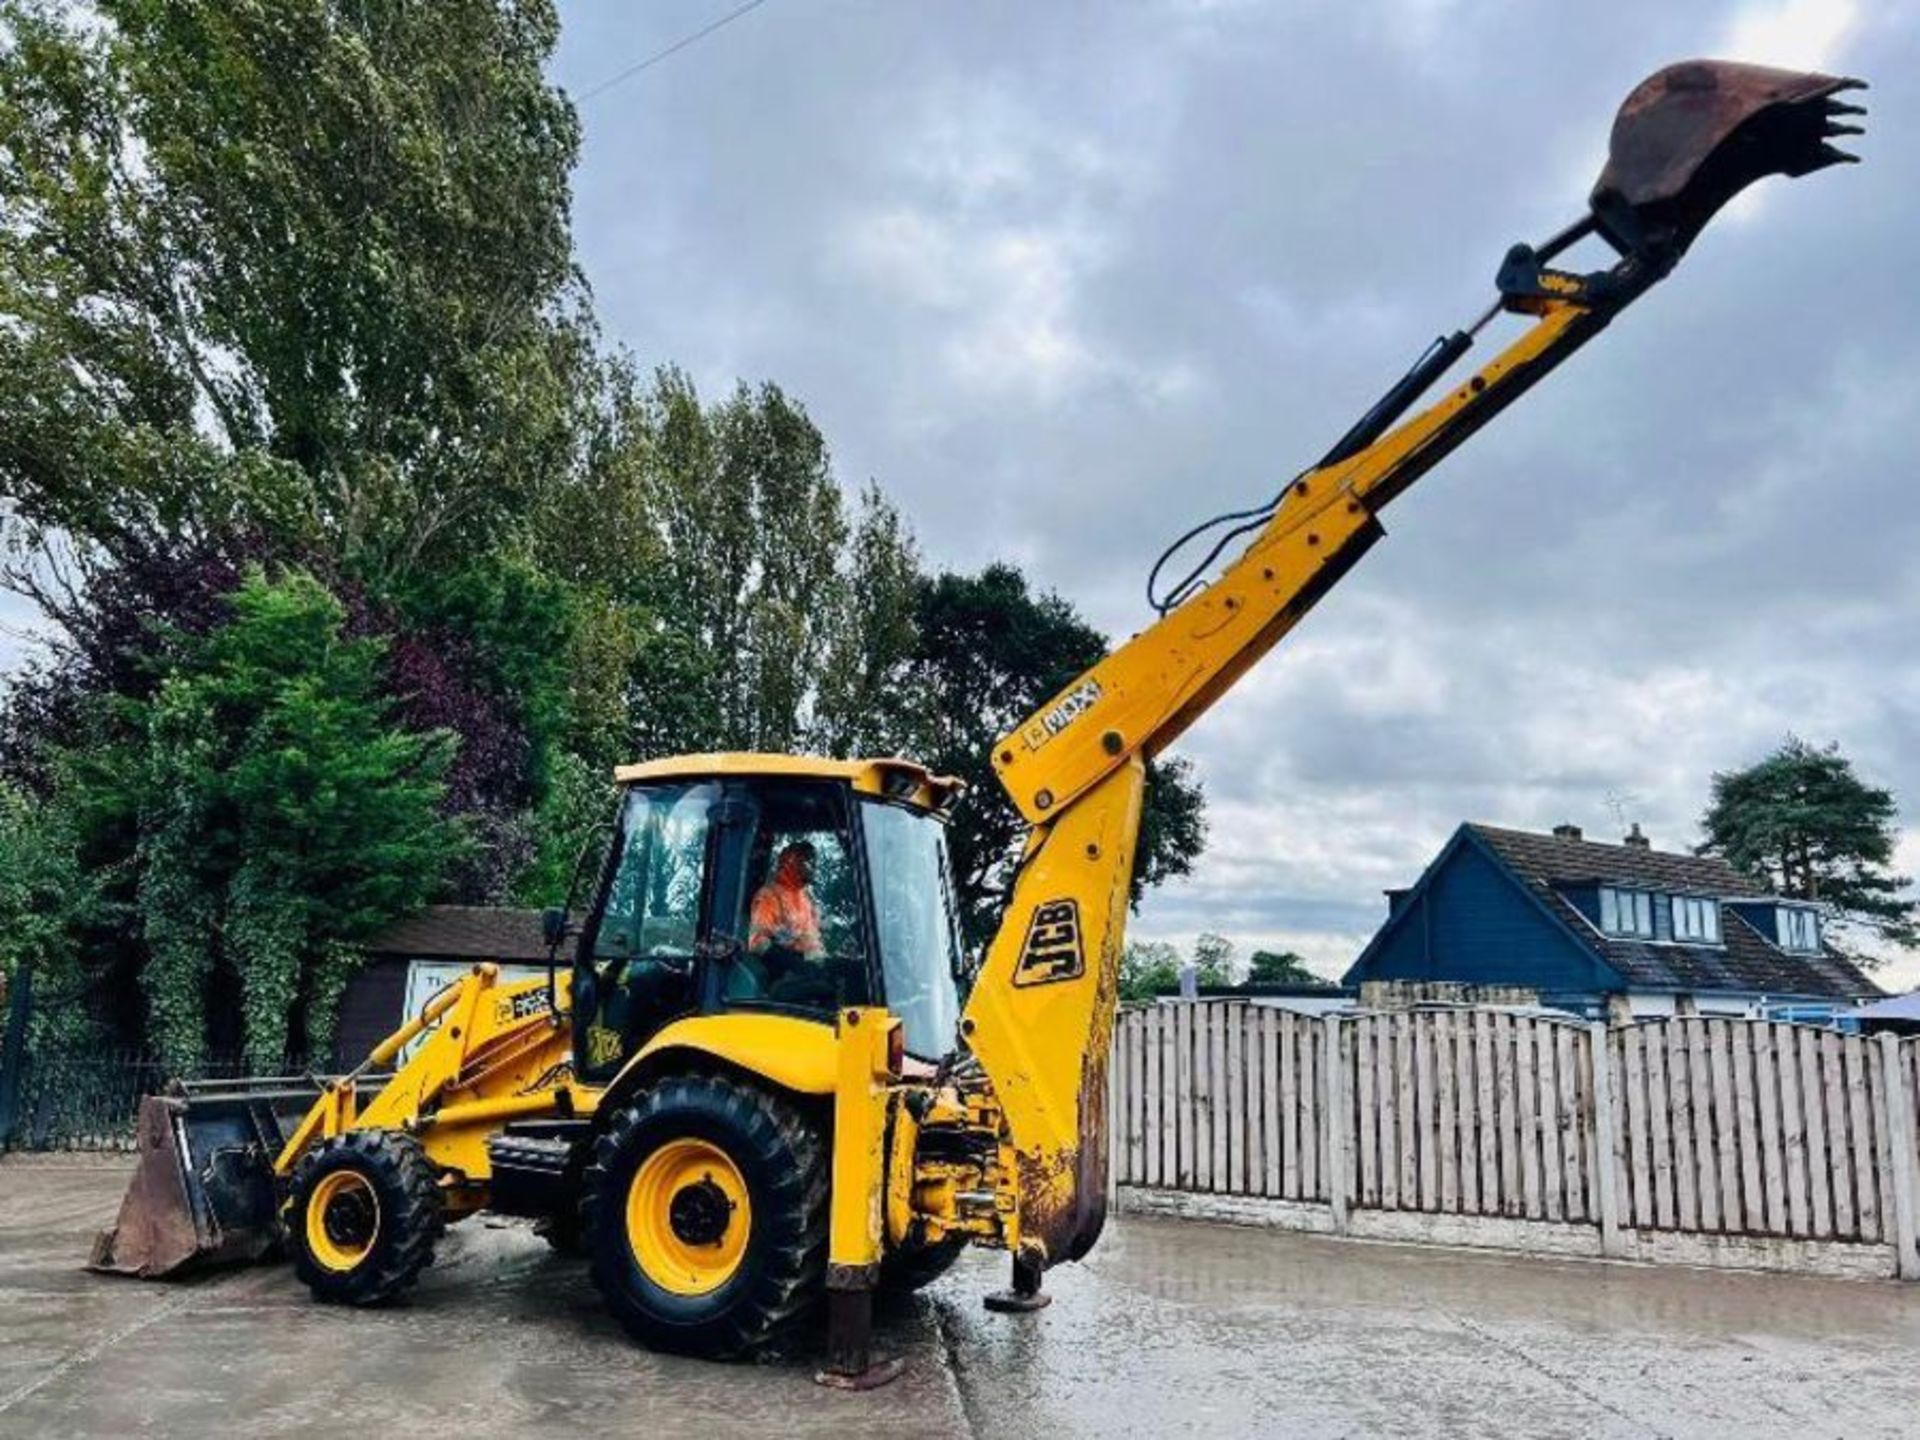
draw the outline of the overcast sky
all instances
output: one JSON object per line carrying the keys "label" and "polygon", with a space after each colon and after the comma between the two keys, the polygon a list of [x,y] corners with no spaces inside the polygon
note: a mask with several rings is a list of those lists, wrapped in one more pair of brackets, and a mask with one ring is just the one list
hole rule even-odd
{"label": "overcast sky", "polygon": [[[1299,631],[1181,742],[1209,791],[1213,843],[1196,876],[1149,899],[1133,933],[1182,941],[1209,927],[1250,948],[1290,946],[1337,974],[1380,922],[1383,887],[1408,884],[1461,819],[1543,828],[1570,819],[1602,839],[1637,819],[1662,848],[1693,844],[1711,772],[1755,760],[1790,730],[1842,748],[1904,801],[1904,867],[1920,871],[1920,604],[1920,288],[1913,282],[1920,147],[1920,4],[1885,0],[1618,0],[1606,7],[1485,0],[1145,0],[1133,4],[899,0],[770,0],[731,24],[581,105],[586,139],[574,206],[580,255],[608,336],[646,362],[678,362],[708,390],[772,378],[804,401],[831,441],[844,483],[876,479],[907,514],[931,563],[964,567],[1009,557],[1117,636],[1144,623],[1143,574],[1164,541],[1195,518],[1258,499],[1328,445],[1430,339],[1483,309],[1502,250],[1578,215],[1620,99],[1658,65],[1698,54],[1842,71],[1874,80],[1864,166],[1779,182],[1708,231],[1672,279],[1388,512],[1389,535]],[[576,96],[736,7],[737,0],[566,3],[556,78]],[[1920,982],[1920,963],[1903,962],[1882,979]]]}
{"label": "overcast sky", "polygon": [[[877,479],[905,510],[932,562],[966,567],[1009,556],[1118,636],[1143,623],[1142,575],[1164,540],[1195,517],[1251,502],[1326,446],[1430,338],[1478,312],[1506,244],[1541,237],[1580,212],[1618,102],[1651,69],[1696,54],[1841,70],[1877,81],[1862,167],[1783,182],[1708,232],[1674,277],[1389,512],[1389,536],[1300,630],[1182,742],[1209,790],[1214,841],[1196,876],[1149,899],[1134,933],[1181,940],[1214,927],[1241,945],[1290,945],[1337,973],[1381,919],[1383,887],[1407,884],[1463,818],[1542,828],[1568,819],[1605,838],[1637,819],[1662,847],[1694,843],[1711,771],[1754,760],[1789,731],[1833,741],[1906,801],[1906,866],[1919,870],[1920,556],[1920,288],[1913,283],[1920,104],[1901,82],[1920,71],[1920,6],[1811,0],[1564,5],[1426,0],[1069,4],[775,0],[585,104],[576,234],[607,332],[642,358],[681,362],[708,388],[771,377],[802,398],[832,441],[843,480]],[[567,4],[557,77],[577,95],[733,7],[733,0]]]}

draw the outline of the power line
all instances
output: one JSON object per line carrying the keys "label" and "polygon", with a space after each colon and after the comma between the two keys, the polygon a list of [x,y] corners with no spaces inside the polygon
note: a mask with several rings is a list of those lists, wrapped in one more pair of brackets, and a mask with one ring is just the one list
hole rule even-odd
{"label": "power line", "polygon": [[628,80],[738,19],[762,5],[767,0],[749,0],[744,4],[700,29],[689,34],[582,93],[575,103],[584,103]]}

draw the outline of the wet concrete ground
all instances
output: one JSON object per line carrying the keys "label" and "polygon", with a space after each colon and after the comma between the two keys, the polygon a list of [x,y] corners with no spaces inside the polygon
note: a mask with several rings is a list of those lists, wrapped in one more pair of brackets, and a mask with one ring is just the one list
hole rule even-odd
{"label": "wet concrete ground", "polygon": [[463,1224],[408,1305],[373,1313],[314,1306],[284,1267],[253,1268],[187,1284],[153,1285],[90,1276],[77,1269],[92,1231],[112,1217],[127,1170],[98,1160],[0,1160],[0,1436],[394,1434],[429,1426],[448,1435],[926,1436],[1341,1435],[1859,1436],[1916,1434],[1920,1420],[1920,1286],[1530,1261],[1166,1221],[1118,1220],[1088,1264],[1053,1272],[1054,1306],[1037,1317],[988,1316],[977,1298],[1002,1278],[997,1256],[972,1257],[929,1294],[895,1307],[884,1319],[885,1341],[911,1361],[902,1381],[866,1396],[820,1391],[805,1357],[754,1366],[717,1366],[651,1355],[630,1345],[600,1311],[584,1274],[518,1225]]}

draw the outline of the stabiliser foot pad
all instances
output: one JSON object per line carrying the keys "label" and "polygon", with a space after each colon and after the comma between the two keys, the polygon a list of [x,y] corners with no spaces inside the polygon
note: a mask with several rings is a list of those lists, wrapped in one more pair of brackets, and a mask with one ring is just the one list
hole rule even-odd
{"label": "stabiliser foot pad", "polygon": [[904,1356],[876,1361],[857,1373],[846,1373],[825,1369],[815,1372],[814,1379],[816,1383],[826,1387],[850,1391],[868,1391],[889,1384],[903,1373],[907,1363]]}
{"label": "stabiliser foot pad", "polygon": [[1031,1313],[1045,1308],[1051,1303],[1052,1295],[1045,1292],[1024,1293],[1018,1290],[1010,1289],[987,1294],[983,1301],[985,1308],[995,1313]]}

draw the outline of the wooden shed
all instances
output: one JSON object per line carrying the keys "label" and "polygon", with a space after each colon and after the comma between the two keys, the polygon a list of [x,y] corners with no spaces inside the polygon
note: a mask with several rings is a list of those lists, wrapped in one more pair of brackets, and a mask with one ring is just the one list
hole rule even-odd
{"label": "wooden shed", "polygon": [[547,956],[539,910],[438,905],[430,906],[392,925],[368,944],[368,961],[351,979],[342,998],[336,1034],[335,1065],[344,1069],[358,1063],[374,1045],[393,1031],[438,989],[478,961],[494,961],[512,979],[546,974]]}

